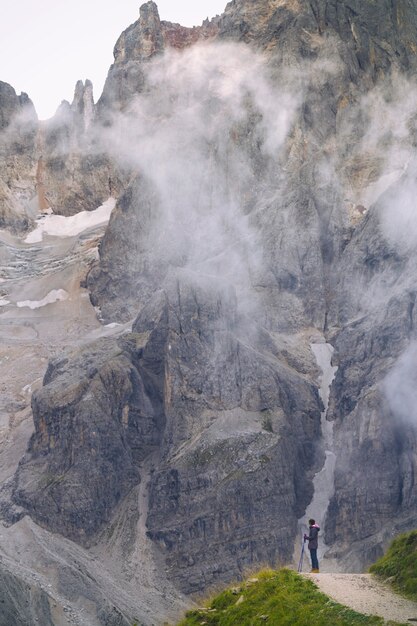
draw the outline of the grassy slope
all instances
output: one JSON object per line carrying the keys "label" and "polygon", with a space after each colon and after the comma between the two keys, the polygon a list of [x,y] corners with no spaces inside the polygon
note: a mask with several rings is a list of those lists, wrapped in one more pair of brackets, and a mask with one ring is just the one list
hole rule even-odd
{"label": "grassy slope", "polygon": [[284,569],[279,571],[265,570],[249,581],[237,587],[223,591],[208,603],[205,609],[189,611],[179,626],[260,626],[264,624],[271,626],[349,626],[361,625],[366,626],[387,624],[382,618],[362,615],[333,601],[317,590],[313,582],[289,570]]}
{"label": "grassy slope", "polygon": [[393,541],[386,554],[373,565],[370,569],[371,572],[385,579],[389,579],[394,588],[401,593],[412,600],[417,601],[417,529],[399,536]]}

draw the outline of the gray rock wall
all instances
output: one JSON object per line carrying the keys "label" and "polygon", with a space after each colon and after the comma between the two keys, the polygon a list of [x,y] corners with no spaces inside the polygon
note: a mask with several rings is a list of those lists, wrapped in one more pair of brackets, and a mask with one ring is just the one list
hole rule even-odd
{"label": "gray rock wall", "polygon": [[104,152],[97,139],[97,130],[95,124],[96,108],[93,100],[92,85],[89,80],[84,84],[78,81],[72,104],[64,101],[50,120],[39,122],[32,103],[26,94],[17,95],[10,85],[0,82],[0,160],[1,164],[0,187],[0,227],[20,231],[29,228],[39,213],[50,208],[57,214],[72,215],[84,210],[94,210],[111,196],[117,196],[122,186],[123,174]]}
{"label": "gray rock wall", "polygon": [[[351,240],[340,263],[340,274],[343,278],[339,295],[342,328],[335,336],[335,359],[339,367],[332,392],[331,414],[335,422],[336,447],[338,458],[335,483],[335,495],[331,503],[326,536],[334,546],[334,553],[346,559],[348,568],[358,570],[381,555],[383,547],[392,536],[416,524],[416,487],[414,478],[416,458],[416,423],[408,400],[412,385],[406,369],[387,386],[403,355],[415,345],[415,253],[392,241],[383,222],[384,211],[391,210],[391,229],[396,230],[395,202],[408,178],[414,179],[412,167],[408,174],[378,201]],[[398,403],[404,405],[404,413],[398,410]],[[407,367],[413,369],[413,355]],[[346,294],[353,296],[346,302]]]}
{"label": "gray rock wall", "polygon": [[111,196],[117,196],[121,184],[119,171],[97,143],[96,116],[96,108],[93,98],[93,88],[91,82],[87,80],[84,84],[79,80],[76,86],[73,103],[62,102],[54,117],[42,124],[39,131],[39,142],[41,155],[39,169],[45,207],[52,207],[55,214],[72,215],[84,210],[94,210]]}
{"label": "gray rock wall", "polygon": [[[51,364],[42,389],[33,398],[35,433],[15,478],[14,498],[40,525],[91,546],[117,506],[142,477],[143,463],[153,463],[148,502],[140,509],[147,517],[147,530],[175,583],[186,592],[200,591],[219,580],[230,580],[252,563],[290,561],[299,518],[313,496],[312,477],[323,464],[317,370],[308,344],[319,331],[335,346],[334,362],[338,366],[327,417],[334,421],[335,491],[326,522],[326,542],[348,569],[361,569],[378,554],[393,532],[416,526],[416,431],[413,411],[407,421],[386,393],[386,381],[415,341],[415,259],[412,220],[402,219],[411,239],[397,241],[398,198],[415,198],[414,164],[374,206],[362,206],[376,182],[405,167],[415,148],[410,114],[406,133],[398,139],[394,132],[369,136],[380,88],[385,113],[397,97],[394,87],[399,72],[412,94],[417,26],[415,2],[256,2],[233,0],[221,17],[195,30],[161,22],[154,2],[142,6],[139,19],[121,35],[95,121],[111,138],[120,112],[134,120],[134,97],[146,108],[148,126],[167,130],[160,143],[138,143],[147,158],[127,163],[117,185],[125,187],[100,248],[100,259],[87,277],[92,300],[107,321],[134,321],[132,332],[121,339],[91,346],[63,361]],[[205,64],[197,100],[186,90],[184,100],[202,110],[203,130],[190,136],[171,114],[185,93],[173,91],[166,75],[162,88],[151,69],[169,58],[169,47],[191,49],[194,43],[209,39],[224,46],[236,41],[262,54],[263,106],[245,82],[246,100],[237,113],[219,93],[200,99],[213,66]],[[109,162],[85,148],[86,112],[93,111],[89,85],[78,85],[74,105],[65,105],[45,134],[52,155],[46,167],[59,199],[71,198],[71,206],[104,186]],[[289,93],[293,115],[277,149],[270,151],[265,121],[274,124],[282,105],[277,93]],[[221,245],[209,245],[219,197],[223,221]],[[61,144],[75,159],[61,166],[55,161]],[[79,182],[68,196],[68,173],[80,172]],[[193,176],[196,156],[201,159],[206,178]],[[170,184],[162,187],[158,175],[166,166]],[[183,145],[190,146],[190,159],[184,159]],[[280,90],[268,92],[270,82]]]}
{"label": "gray rock wall", "polygon": [[[412,3],[359,3],[355,6],[329,2],[279,4],[243,2],[230,2],[218,23],[218,39],[241,41],[266,51],[273,72],[284,62],[291,67],[308,67],[312,82],[306,81],[300,115],[287,143],[286,177],[265,175],[260,151],[253,144],[246,148],[252,154],[262,181],[256,195],[256,205],[264,210],[253,215],[251,224],[259,235],[264,255],[257,296],[262,304],[262,323],[275,332],[299,330],[308,326],[324,329],[336,347],[335,362],[339,368],[332,394],[329,419],[335,420],[336,490],[327,521],[327,542],[335,545],[335,552],[352,568],[360,569],[374,558],[393,531],[415,525],[414,481],[415,433],[413,425],[397,422],[380,388],[397,359],[413,339],[414,288],[409,257],[391,245],[381,231],[377,209],[361,220],[358,209],[353,215],[349,206],[359,205],[365,190],[389,169],[389,159],[393,149],[389,138],[383,155],[376,145],[372,154],[361,142],[372,122],[372,100],[367,106],[360,104],[367,93],[398,70],[409,76],[415,63],[416,20]],[[89,278],[94,301],[101,306],[106,316],[126,319],[132,313],[137,293],[140,306],[149,298],[151,285],[140,261],[149,255],[141,243],[149,232],[146,219],[134,227],[134,213],[150,214],[144,199],[150,197],[136,187],[117,209],[101,249],[101,261]],[[135,287],[133,293],[114,278],[122,266],[115,242],[133,228],[132,261],[121,274]],[[156,492],[181,501],[181,484],[187,471],[182,468],[174,474],[165,473]],[[178,543],[191,541],[173,529],[169,540],[159,530],[155,536],[168,551],[171,567],[178,567],[180,553],[176,553]],[[166,267],[149,274],[158,282],[166,277]],[[184,572],[196,568],[184,558]],[[321,65],[326,59],[335,64],[329,70]],[[274,162],[270,170],[277,173],[282,163]],[[349,543],[345,536],[346,525],[352,528]],[[362,305],[374,297],[374,307]],[[277,200],[268,202],[275,192]]]}
{"label": "gray rock wall", "polygon": [[26,626],[39,622],[47,626],[54,626],[54,622],[52,618],[48,595],[35,585],[31,586],[18,578],[4,570],[0,570],[0,626],[8,626],[15,624]]}
{"label": "gray rock wall", "polygon": [[37,126],[38,122],[35,110],[32,103],[26,94],[17,95],[14,89],[8,84],[0,81],[0,165],[2,173],[0,177],[0,228],[8,227],[14,230],[18,230],[26,228],[36,211],[37,200],[36,183],[37,162],[36,153]]}
{"label": "gray rock wall", "polygon": [[26,455],[19,466],[15,500],[27,509],[36,522],[83,544],[88,543],[91,536],[108,521],[115,506],[140,479],[127,440],[128,401],[132,393],[133,374],[129,361],[117,347],[104,342],[70,360],[66,358],[50,365],[41,390],[33,395],[32,404],[35,426],[35,432]]}
{"label": "gray rock wall", "polygon": [[[170,573],[184,591],[195,592],[215,583],[220,578],[230,580],[254,563],[288,561],[292,554],[291,536],[296,532],[296,521],[311,496],[311,477],[316,457],[314,442],[319,436],[320,404],[315,387],[294,368],[288,367],[271,336],[261,333],[251,321],[239,319],[233,293],[223,293],[209,283],[188,284],[181,275],[176,290],[171,286],[167,294],[167,310],[163,317],[167,328],[165,403],[166,426],[164,433],[161,462],[153,475],[150,488],[148,524],[149,533],[166,554]],[[145,329],[153,313],[145,307],[135,324],[134,331]],[[146,358],[154,361],[155,357],[147,348]]]}
{"label": "gray rock wall", "polygon": [[110,512],[140,476],[140,465],[151,454],[155,456],[148,507],[148,532],[166,556],[171,575],[185,592],[198,591],[220,578],[233,578],[248,565],[265,560],[269,562],[290,558],[296,522],[312,495],[311,475],[318,460],[314,444],[320,435],[320,403],[315,386],[296,367],[288,365],[272,337],[259,331],[251,320],[240,319],[233,290],[222,291],[213,283],[201,284],[186,272],[167,282],[167,289],[156,294],[138,317],[131,335],[125,335],[117,347],[112,343],[82,353],[76,360],[53,363],[45,378],[45,386],[33,399],[36,432],[16,476],[14,501],[25,508],[36,522],[83,543],[90,543],[109,520]]}

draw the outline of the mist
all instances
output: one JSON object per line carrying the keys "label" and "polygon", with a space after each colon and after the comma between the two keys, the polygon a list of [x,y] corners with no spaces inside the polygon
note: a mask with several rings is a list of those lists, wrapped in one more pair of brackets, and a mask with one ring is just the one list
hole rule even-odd
{"label": "mist", "polygon": [[[415,153],[417,134],[417,84],[413,80],[395,72],[381,80],[367,94],[360,98],[354,117],[355,124],[364,130],[360,143],[354,147],[353,157],[362,161],[365,170],[368,165],[369,173],[365,180],[360,200],[367,209],[378,201],[391,186],[397,195],[399,188],[404,188],[406,194],[407,182],[404,175],[412,164]],[[403,231],[402,217],[399,208],[403,203],[398,197],[396,202],[391,201],[395,198],[390,198],[391,209],[388,208],[388,203],[384,201],[381,218],[384,234],[388,239],[396,237],[397,226]],[[393,186],[400,181],[398,187]]]}
{"label": "mist", "polygon": [[270,80],[264,58],[244,46],[236,44],[202,44],[182,52],[170,50],[147,65],[145,90],[133,102],[127,111],[114,115],[111,126],[100,136],[105,148],[121,165],[128,167],[150,181],[158,200],[154,205],[148,247],[155,262],[164,258],[167,264],[232,283],[241,295],[249,289],[262,258],[262,247],[251,217],[263,182],[273,164],[279,176],[279,161],[301,99],[283,75],[281,85]]}
{"label": "mist", "polygon": [[412,341],[397,361],[385,379],[382,384],[382,391],[395,418],[401,422],[417,427],[417,341]]}

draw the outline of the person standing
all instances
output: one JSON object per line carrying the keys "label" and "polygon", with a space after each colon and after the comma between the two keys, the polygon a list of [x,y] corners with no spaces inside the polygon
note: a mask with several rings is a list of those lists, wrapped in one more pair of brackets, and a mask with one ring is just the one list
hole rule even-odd
{"label": "person standing", "polygon": [[312,568],[311,573],[319,573],[319,564],[317,556],[318,542],[318,536],[320,528],[316,523],[314,519],[309,519],[309,535],[304,535],[304,540],[307,541],[308,539],[308,547],[310,554]]}

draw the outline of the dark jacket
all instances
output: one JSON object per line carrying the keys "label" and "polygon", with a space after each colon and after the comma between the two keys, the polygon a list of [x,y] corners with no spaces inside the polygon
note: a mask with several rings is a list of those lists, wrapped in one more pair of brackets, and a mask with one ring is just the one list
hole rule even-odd
{"label": "dark jacket", "polygon": [[314,526],[310,526],[309,530],[308,541],[308,548],[309,550],[318,548],[318,536],[320,529],[320,527],[316,524],[312,525]]}

